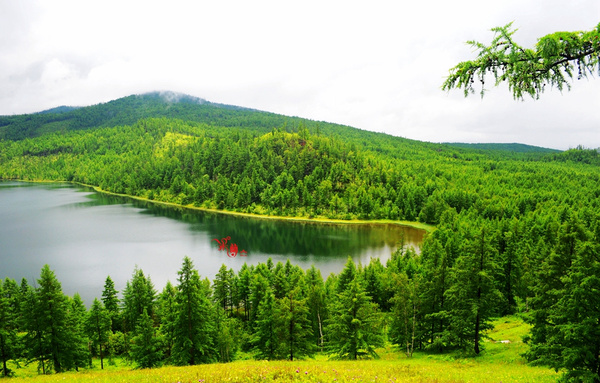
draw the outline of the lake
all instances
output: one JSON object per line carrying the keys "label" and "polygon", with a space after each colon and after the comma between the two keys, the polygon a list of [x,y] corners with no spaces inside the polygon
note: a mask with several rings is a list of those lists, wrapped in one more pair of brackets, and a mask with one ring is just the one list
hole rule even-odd
{"label": "lake", "polygon": [[[36,281],[44,264],[48,264],[62,284],[63,291],[69,296],[78,291],[88,306],[96,296],[100,299],[105,279],[109,274],[120,292],[131,277],[136,265],[150,276],[159,293],[169,279],[174,285],[184,256],[189,256],[201,275],[212,280],[223,263],[238,271],[244,262],[255,265],[271,257],[275,263],[289,259],[304,269],[314,264],[325,278],[332,272],[339,273],[350,255],[355,262],[369,263],[371,257],[378,258],[385,263],[403,240],[405,244],[419,250],[425,231],[409,227],[387,224],[337,224],[302,222],[244,217],[173,207],[95,192],[91,189],[69,184],[49,184],[10,182],[0,182],[0,278],[11,277],[19,283],[24,276],[33,285]],[[229,236],[227,246],[234,244],[248,255],[228,256],[226,250],[219,250],[219,241]]]}

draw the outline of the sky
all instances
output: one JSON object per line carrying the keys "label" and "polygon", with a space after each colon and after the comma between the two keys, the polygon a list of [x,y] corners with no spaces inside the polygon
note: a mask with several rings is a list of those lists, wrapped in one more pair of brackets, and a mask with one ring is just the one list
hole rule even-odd
{"label": "sky", "polygon": [[237,0],[204,1],[70,0],[35,1],[25,0],[0,0],[0,115],[31,113],[62,105],[84,106],[151,91],[174,91],[221,103],[329,122],[428,142],[515,142],[564,150],[581,145],[590,148],[600,148],[600,78],[574,79],[571,91],[546,90],[539,100],[515,101],[507,88],[491,86],[483,99],[477,94],[465,98],[462,90],[442,91],[441,86],[453,65],[475,57],[475,51],[464,42],[472,39],[488,44],[495,35],[489,29],[513,22],[516,43],[532,48],[541,36],[558,31],[592,30],[600,23],[600,0],[425,0],[421,1]]}

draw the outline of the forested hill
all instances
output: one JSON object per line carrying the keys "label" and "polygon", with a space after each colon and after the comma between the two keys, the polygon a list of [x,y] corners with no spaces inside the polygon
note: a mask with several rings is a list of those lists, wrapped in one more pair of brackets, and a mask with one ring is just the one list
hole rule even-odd
{"label": "forested hill", "polygon": [[[481,339],[494,317],[519,312],[532,325],[527,359],[594,382],[600,369],[600,339],[598,293],[600,289],[600,153],[579,147],[562,153],[523,153],[493,150],[477,150],[420,142],[343,126],[210,103],[185,96],[155,93],[128,97],[102,105],[30,115],[5,117],[0,120],[0,179],[72,181],[97,186],[108,191],[177,204],[258,214],[314,218],[411,220],[436,225],[436,230],[426,237],[419,256],[400,254],[398,262],[386,265],[396,277],[383,276],[383,272],[365,272],[365,276],[356,278],[382,310],[390,310],[390,303],[403,307],[394,317],[403,319],[404,331],[395,335],[403,344],[410,338],[415,346],[437,351],[459,348],[481,352]],[[243,304],[251,307],[258,302],[246,297]]]}

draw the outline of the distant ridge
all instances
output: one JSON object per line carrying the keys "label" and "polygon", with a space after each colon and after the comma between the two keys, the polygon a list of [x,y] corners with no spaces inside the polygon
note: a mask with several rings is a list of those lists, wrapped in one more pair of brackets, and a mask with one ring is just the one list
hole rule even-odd
{"label": "distant ridge", "polygon": [[80,108],[81,107],[67,106],[59,106],[54,108],[53,108],[39,112],[36,113],[39,114],[46,114],[55,113],[55,114],[71,112],[72,111]]}
{"label": "distant ridge", "polygon": [[476,150],[493,151],[498,151],[518,153],[558,153],[562,151],[555,149],[541,147],[517,143],[443,143],[446,145],[459,148]]}

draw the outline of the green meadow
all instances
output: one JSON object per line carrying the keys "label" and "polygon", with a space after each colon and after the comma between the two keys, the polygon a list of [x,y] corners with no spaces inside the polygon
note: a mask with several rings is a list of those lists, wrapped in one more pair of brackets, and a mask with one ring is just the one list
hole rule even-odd
{"label": "green meadow", "polygon": [[520,355],[528,346],[522,342],[522,337],[528,332],[528,326],[515,316],[502,318],[494,321],[495,329],[488,334],[489,338],[485,342],[485,350],[477,357],[458,353],[452,354],[432,354],[417,352],[409,359],[399,348],[390,346],[378,350],[380,358],[371,360],[347,361],[330,360],[324,355],[318,355],[313,359],[297,361],[266,361],[242,360],[226,363],[179,367],[172,366],[150,369],[134,369],[126,360],[116,359],[110,364],[105,362],[105,370],[100,370],[99,361],[94,360],[94,368],[75,372],[47,375],[38,375],[34,366],[16,370],[18,376],[9,380],[13,382],[196,382],[285,382],[294,381],[317,382],[450,382],[556,382],[561,375],[549,368],[529,366]]}

